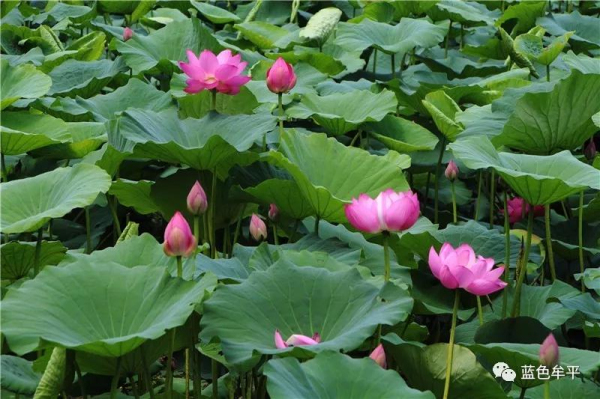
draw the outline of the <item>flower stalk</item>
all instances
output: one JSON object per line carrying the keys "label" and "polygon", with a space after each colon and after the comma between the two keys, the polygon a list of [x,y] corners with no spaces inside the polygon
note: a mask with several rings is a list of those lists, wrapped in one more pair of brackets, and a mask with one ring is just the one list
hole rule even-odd
{"label": "flower stalk", "polygon": [[455,291],[455,297],[453,309],[451,326],[450,335],[447,354],[446,366],[445,383],[444,388],[443,399],[447,399],[449,394],[453,360],[454,343],[458,309],[460,298],[459,290],[457,288]]}
{"label": "flower stalk", "polygon": [[511,314],[511,317],[518,317],[520,313],[520,303],[522,287],[525,277],[527,273],[527,267],[531,245],[532,234],[534,213],[533,211],[528,212],[527,235],[526,234],[525,248],[520,263],[518,266],[518,279],[516,285],[515,293],[513,301],[513,306]]}

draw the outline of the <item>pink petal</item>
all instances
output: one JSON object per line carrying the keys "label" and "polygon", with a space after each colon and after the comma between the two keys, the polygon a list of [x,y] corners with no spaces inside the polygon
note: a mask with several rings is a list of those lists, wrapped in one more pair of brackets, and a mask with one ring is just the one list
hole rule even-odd
{"label": "pink petal", "polygon": [[439,279],[440,271],[442,267],[442,262],[439,256],[436,252],[434,247],[433,246],[430,248],[428,262],[433,275],[437,278]]}
{"label": "pink petal", "polygon": [[232,55],[231,50],[227,49],[222,51],[217,55],[217,59],[219,63],[219,64],[224,65],[222,64],[227,64],[228,62],[232,57]]}
{"label": "pink petal", "polygon": [[275,345],[277,349],[283,349],[287,348],[288,345],[285,343],[279,331],[277,330],[276,329],[274,336]]}
{"label": "pink petal", "polygon": [[200,54],[199,61],[199,65],[206,75],[214,75],[219,65],[217,58],[213,52],[209,50],[205,50]]}
{"label": "pink petal", "polygon": [[468,286],[473,280],[475,276],[474,275],[469,268],[465,267],[461,265],[458,265],[454,267],[449,267],[450,271],[457,281],[460,288],[464,288]]}
{"label": "pink petal", "polygon": [[439,279],[443,286],[449,289],[455,289],[459,287],[458,282],[454,276],[446,265],[443,265],[440,271]]}
{"label": "pink petal", "polygon": [[290,336],[286,342],[286,344],[296,346],[307,346],[314,345],[318,344],[318,342],[310,337],[303,335],[298,334],[294,334]]}
{"label": "pink petal", "polygon": [[507,284],[500,280],[490,281],[483,279],[477,279],[472,282],[469,286],[465,288],[466,291],[475,295],[482,296],[488,295],[504,288]]}

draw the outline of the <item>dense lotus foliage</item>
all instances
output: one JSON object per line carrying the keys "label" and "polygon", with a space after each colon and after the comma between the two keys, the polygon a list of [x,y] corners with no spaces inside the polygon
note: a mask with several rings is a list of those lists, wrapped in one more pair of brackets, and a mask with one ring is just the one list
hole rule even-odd
{"label": "dense lotus foliage", "polygon": [[552,398],[600,398],[600,80],[600,2],[587,0],[237,1],[34,1],[1,1],[1,172],[0,196],[1,270],[1,395],[7,398],[243,398],[247,399]]}

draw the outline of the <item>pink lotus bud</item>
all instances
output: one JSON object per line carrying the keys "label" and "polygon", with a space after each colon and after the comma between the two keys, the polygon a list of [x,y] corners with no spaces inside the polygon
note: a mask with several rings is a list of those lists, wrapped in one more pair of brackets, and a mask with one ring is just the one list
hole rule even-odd
{"label": "pink lotus bud", "polygon": [[[507,205],[509,217],[509,223],[513,224],[521,220],[523,215],[527,215],[532,208],[524,199],[519,197],[515,197],[507,201]],[[534,216],[543,216],[545,211],[544,212],[544,207],[540,205],[537,205],[533,207]],[[501,210],[502,214],[505,211]],[[522,208],[525,207],[525,210]]]}
{"label": "pink lotus bud", "polygon": [[278,219],[279,214],[279,210],[277,206],[273,203],[271,205],[270,203],[268,214],[269,219],[273,221],[277,221]]}
{"label": "pink lotus bud", "polygon": [[166,255],[171,256],[181,256],[188,257],[193,253],[197,246],[196,240],[191,231],[189,224],[180,212],[176,212],[169,222],[165,230],[163,248]]}
{"label": "pink lotus bud", "polygon": [[279,331],[277,330],[276,330],[274,335],[275,345],[277,349],[284,349],[288,347],[288,346],[283,339]]}
{"label": "pink lotus bud", "polygon": [[134,33],[132,29],[128,27],[127,26],[124,30],[123,35],[123,41],[127,41],[132,38]]}
{"label": "pink lotus bud", "polygon": [[208,206],[207,197],[205,192],[202,187],[198,181],[196,181],[189,193],[187,197],[187,207],[190,212],[194,215],[200,215],[206,212]]}
{"label": "pink lotus bud", "polygon": [[484,258],[481,256],[476,256],[472,248],[467,244],[463,244],[455,249],[448,243],[444,243],[441,248],[438,254],[432,246],[429,253],[429,265],[433,275],[448,289],[454,289],[461,288],[472,294],[480,296],[488,295],[504,288],[507,284],[501,278],[504,271],[504,267],[493,268],[495,261],[491,258]]}
{"label": "pink lotus bud", "polygon": [[289,345],[296,346],[304,346],[315,345],[319,343],[319,342],[312,338],[304,335],[296,334],[292,334],[285,343],[289,346]]}
{"label": "pink lotus bud", "polygon": [[420,212],[418,196],[410,191],[396,193],[391,188],[378,195],[376,199],[371,198],[365,194],[360,194],[357,200],[355,197],[350,204],[345,205],[345,211],[348,221],[358,230],[369,233],[379,233],[383,231],[393,232],[406,230],[413,226],[417,220]]}
{"label": "pink lotus bud", "polygon": [[252,214],[249,229],[251,235],[256,241],[260,241],[261,239],[266,240],[267,236],[267,229],[266,225],[262,219],[256,214]]}
{"label": "pink lotus bud", "polygon": [[312,337],[312,339],[318,343],[322,342],[321,341],[321,337],[319,333],[317,332],[315,332]]}
{"label": "pink lotus bud", "polygon": [[584,154],[588,160],[591,160],[595,158],[597,150],[596,147],[595,142],[593,136],[589,141],[589,143],[585,146],[584,150]]}
{"label": "pink lotus bud", "polygon": [[558,364],[559,358],[559,348],[557,342],[551,332],[546,339],[545,339],[540,347],[539,358],[541,364],[548,367],[552,367]]}
{"label": "pink lotus bud", "polygon": [[383,346],[384,345],[380,344],[372,351],[372,353],[368,356],[373,360],[380,366],[385,369],[387,368],[386,357]]}
{"label": "pink lotus bud", "polygon": [[455,162],[452,159],[448,164],[445,173],[446,178],[450,180],[450,181],[454,181],[457,177],[459,171],[457,166]]}
{"label": "pink lotus bud", "polygon": [[287,64],[283,58],[279,57],[267,72],[267,85],[270,91],[274,93],[287,93],[295,86],[297,78],[292,65]]}

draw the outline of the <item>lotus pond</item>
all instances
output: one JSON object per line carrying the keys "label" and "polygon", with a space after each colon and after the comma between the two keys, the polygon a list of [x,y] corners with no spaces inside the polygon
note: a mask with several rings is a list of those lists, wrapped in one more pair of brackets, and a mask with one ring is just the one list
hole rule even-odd
{"label": "lotus pond", "polygon": [[600,1],[520,1],[298,1],[34,1],[1,1],[1,139],[2,181],[0,185],[1,281],[1,394],[7,398],[214,398],[275,399],[600,398],[600,155]]}

